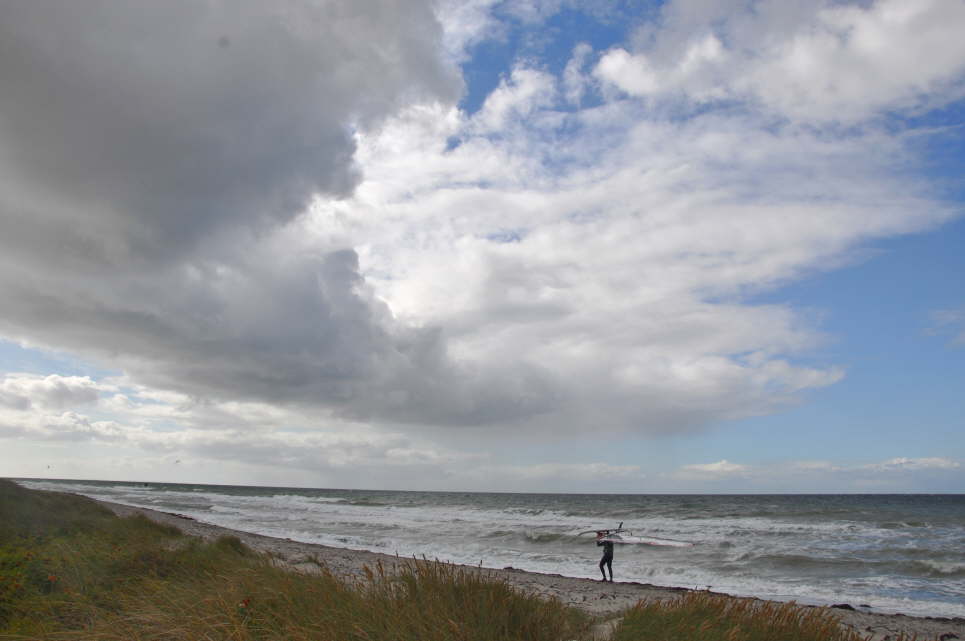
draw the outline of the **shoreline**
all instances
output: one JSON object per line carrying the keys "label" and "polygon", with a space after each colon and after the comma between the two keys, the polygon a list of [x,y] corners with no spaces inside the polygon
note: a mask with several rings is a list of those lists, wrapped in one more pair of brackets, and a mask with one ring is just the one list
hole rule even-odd
{"label": "shoreline", "polygon": [[[308,543],[262,535],[211,524],[178,514],[99,500],[91,498],[120,516],[140,514],[154,521],[178,527],[184,534],[210,540],[227,535],[235,536],[251,548],[270,555],[285,565],[299,571],[316,572],[320,562],[337,575],[348,578],[362,578],[364,566],[374,567],[378,563],[390,568],[409,559],[387,554]],[[505,581],[520,591],[557,599],[564,603],[605,619],[616,617],[618,612],[642,600],[665,600],[693,590],[687,588],[665,587],[635,582],[604,582],[591,579],[538,573],[512,568],[495,569],[461,565]],[[834,610],[842,625],[853,629],[871,641],[892,641],[900,635],[944,641],[965,638],[965,618],[921,617],[898,614],[888,614],[838,608]],[[754,597],[740,597],[711,591],[711,593],[729,598],[756,601],[767,600]]]}

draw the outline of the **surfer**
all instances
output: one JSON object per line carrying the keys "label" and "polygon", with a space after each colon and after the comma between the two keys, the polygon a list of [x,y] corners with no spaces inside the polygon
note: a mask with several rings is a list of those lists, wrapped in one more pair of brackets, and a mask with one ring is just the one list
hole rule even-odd
{"label": "surfer", "polygon": [[609,569],[610,576],[609,581],[613,582],[612,564],[613,558],[613,542],[604,538],[610,533],[605,530],[597,531],[597,546],[601,546],[604,548],[603,552],[603,556],[600,561],[599,567],[603,577],[602,581],[607,582],[607,576],[604,567]]}

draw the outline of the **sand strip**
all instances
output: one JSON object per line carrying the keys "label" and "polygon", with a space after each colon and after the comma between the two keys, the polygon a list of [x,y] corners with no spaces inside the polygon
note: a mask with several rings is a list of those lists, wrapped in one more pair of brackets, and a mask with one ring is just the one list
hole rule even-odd
{"label": "sand strip", "polygon": [[[174,514],[102,501],[97,501],[122,517],[138,513],[158,522],[177,527],[186,534],[209,540],[226,535],[235,535],[253,549],[267,553],[294,568],[310,572],[317,569],[316,561],[325,565],[336,575],[361,577],[363,566],[375,567],[378,562],[390,568],[401,560],[397,556],[339,548],[271,537],[229,529]],[[484,571],[507,582],[523,592],[558,598],[564,603],[602,617],[616,617],[619,612],[643,599],[668,599],[688,590],[681,588],[670,588],[632,582],[605,583],[586,579],[536,573],[508,568]],[[943,641],[965,638],[965,618],[947,618],[913,617],[900,614],[884,614],[855,610],[837,609],[842,624],[853,628],[873,641],[892,641],[901,633],[923,640],[937,639]]]}

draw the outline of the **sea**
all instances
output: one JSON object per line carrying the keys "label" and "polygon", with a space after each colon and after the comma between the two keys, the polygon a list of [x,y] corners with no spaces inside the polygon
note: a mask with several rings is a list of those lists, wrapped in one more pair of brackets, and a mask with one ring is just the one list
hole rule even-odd
{"label": "sea", "polygon": [[592,535],[580,535],[584,531],[623,525],[636,535],[692,542],[691,548],[617,545],[613,567],[616,580],[699,589],[815,605],[847,604],[866,611],[940,617],[965,617],[965,495],[653,495],[482,493],[350,490],[33,479],[18,481],[29,488],[72,492],[108,501],[180,514],[228,528],[311,543],[494,568],[510,567],[540,573],[599,579],[599,550]]}

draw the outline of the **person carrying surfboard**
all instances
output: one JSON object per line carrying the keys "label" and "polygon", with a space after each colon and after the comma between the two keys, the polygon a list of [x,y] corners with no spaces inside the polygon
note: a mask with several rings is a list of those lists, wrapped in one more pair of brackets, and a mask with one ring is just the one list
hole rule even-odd
{"label": "person carrying surfboard", "polygon": [[605,539],[610,532],[606,530],[597,531],[597,546],[601,546],[604,548],[603,552],[603,556],[600,561],[599,567],[603,577],[602,581],[607,582],[607,576],[604,567],[608,567],[610,576],[609,581],[613,582],[612,562],[613,560],[613,541]]}

